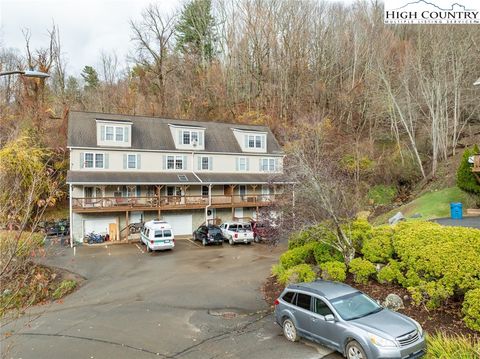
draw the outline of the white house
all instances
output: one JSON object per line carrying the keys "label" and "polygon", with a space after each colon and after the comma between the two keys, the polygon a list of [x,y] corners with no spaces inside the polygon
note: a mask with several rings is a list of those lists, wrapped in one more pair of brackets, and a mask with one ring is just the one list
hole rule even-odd
{"label": "white house", "polygon": [[72,240],[81,242],[85,234],[92,232],[109,233],[112,239],[128,238],[129,224],[161,217],[172,224],[175,235],[192,234],[192,230],[207,220],[229,220],[237,218],[256,217],[260,207],[268,206],[282,196],[281,174],[284,155],[278,143],[268,127],[211,122],[207,122],[88,112],[70,112],[68,124],[68,146],[70,153],[70,168],[67,179],[70,190],[70,216]]}

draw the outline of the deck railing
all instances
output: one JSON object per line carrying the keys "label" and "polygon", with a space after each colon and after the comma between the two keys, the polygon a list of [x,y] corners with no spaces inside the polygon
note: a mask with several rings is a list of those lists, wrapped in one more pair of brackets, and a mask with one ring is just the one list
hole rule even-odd
{"label": "deck railing", "polygon": [[[182,196],[151,196],[129,197],[78,197],[72,199],[72,205],[74,209],[84,209],[139,208],[156,208],[160,209],[177,208],[200,208],[209,204],[209,200],[208,196],[194,195],[184,195]],[[270,194],[264,195],[211,195],[211,206],[235,206],[241,204],[248,206],[261,206],[270,204],[274,201],[276,195]]]}

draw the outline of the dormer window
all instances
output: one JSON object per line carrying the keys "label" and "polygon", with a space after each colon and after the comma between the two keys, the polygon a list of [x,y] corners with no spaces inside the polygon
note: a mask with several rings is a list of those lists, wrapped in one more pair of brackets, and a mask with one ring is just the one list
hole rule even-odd
{"label": "dormer window", "polygon": [[246,147],[251,148],[257,148],[261,149],[262,147],[262,135],[246,135],[248,136],[248,140],[247,142],[248,146]]}
{"label": "dormer window", "polygon": [[189,126],[185,125],[169,124],[170,130],[175,141],[176,149],[187,150],[204,150],[205,148],[204,144],[205,128],[198,126]]}
{"label": "dormer window", "polygon": [[99,146],[131,147],[130,135],[132,123],[128,121],[119,121],[97,120],[97,142]]}
{"label": "dormer window", "polygon": [[183,144],[186,145],[197,145],[199,142],[199,132],[197,131],[192,131],[184,130],[183,133]]}

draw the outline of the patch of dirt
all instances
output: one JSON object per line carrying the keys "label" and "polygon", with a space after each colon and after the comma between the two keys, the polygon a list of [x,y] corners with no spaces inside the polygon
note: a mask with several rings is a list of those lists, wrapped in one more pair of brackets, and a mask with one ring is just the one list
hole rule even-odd
{"label": "patch of dirt", "polygon": [[[399,295],[403,300],[405,308],[398,311],[418,321],[427,332],[431,333],[440,332],[450,334],[464,335],[480,341],[480,333],[467,328],[462,320],[461,313],[461,302],[453,300],[446,301],[442,307],[431,311],[422,305],[416,306],[412,303],[410,295],[406,289],[397,285],[391,284],[381,284],[375,281],[369,281],[366,285],[353,282],[353,276],[349,275],[345,283],[360,290],[376,300],[383,302],[389,293],[393,293]],[[263,295],[263,299],[270,305],[277,299],[285,287],[277,282],[275,276],[270,276],[263,284],[261,290]]]}

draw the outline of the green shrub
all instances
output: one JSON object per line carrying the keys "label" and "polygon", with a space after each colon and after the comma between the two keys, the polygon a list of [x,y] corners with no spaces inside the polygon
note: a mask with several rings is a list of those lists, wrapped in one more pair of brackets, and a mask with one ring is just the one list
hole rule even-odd
{"label": "green shrub", "polygon": [[465,149],[461,162],[457,171],[457,179],[456,177],[457,186],[464,191],[475,194],[480,194],[480,185],[471,169],[471,165],[468,161],[469,157],[475,154],[480,154],[479,148],[476,144],[473,149]]}
{"label": "green shrub", "polygon": [[459,335],[451,336],[440,332],[433,335],[427,335],[427,352],[426,359],[471,359],[480,357],[480,342],[476,341],[471,338]]}
{"label": "green shrub", "polygon": [[329,243],[335,241],[335,236],[332,232],[326,225],[321,223],[322,224],[315,225],[308,228],[291,234],[288,243],[288,248],[291,249],[303,246],[308,243],[313,242],[317,242],[321,241],[325,243]]}
{"label": "green shrub", "polygon": [[341,282],[345,281],[346,277],[346,266],[343,262],[337,261],[331,261],[320,264],[320,267],[322,271],[322,278],[326,280],[340,281]]}
{"label": "green shrub", "polygon": [[390,262],[377,273],[377,279],[382,283],[387,282],[391,283],[396,282],[401,284],[405,282],[405,278],[402,272],[402,264],[394,260],[390,260]]}
{"label": "green shrub", "polygon": [[433,308],[439,305],[444,300],[454,295],[463,295],[469,290],[477,287],[480,274],[480,267],[477,262],[480,257],[480,231],[475,229],[456,227],[444,227],[435,223],[425,222],[407,222],[396,225],[394,229],[393,242],[395,254],[405,269],[403,286],[408,287],[411,292],[415,292],[416,297],[426,302],[429,308]]}
{"label": "green shrub", "polygon": [[369,277],[376,273],[376,269],[374,264],[367,260],[360,258],[354,258],[349,265],[349,272],[354,275],[354,281],[358,283],[362,283],[367,284]]}
{"label": "green shrub", "polygon": [[316,275],[311,266],[307,264],[300,264],[286,270],[277,278],[280,283],[285,285],[302,282],[311,282],[316,279]]}
{"label": "green shrub", "polygon": [[462,313],[464,314],[464,321],[467,326],[473,330],[480,331],[480,288],[479,288],[468,291],[465,295],[462,309]]}
{"label": "green shrub", "polygon": [[397,193],[396,187],[392,186],[381,185],[377,185],[370,188],[367,195],[368,199],[376,205],[386,205],[392,203]]}
{"label": "green shrub", "polygon": [[57,300],[72,292],[76,287],[78,283],[74,280],[63,280],[57,288],[53,293],[52,295],[53,299]]}
{"label": "green shrub", "polygon": [[373,232],[373,228],[371,224],[367,220],[363,219],[356,219],[350,223],[342,225],[342,228],[345,233],[352,241],[357,252],[360,252],[364,242],[368,240],[372,236]]}
{"label": "green shrub", "polygon": [[361,251],[366,259],[372,262],[379,263],[387,263],[389,259],[391,259],[394,253],[394,250],[392,241],[393,233],[393,229],[389,226],[381,226],[373,228],[371,237],[365,238]]}
{"label": "green shrub", "polygon": [[280,264],[285,270],[290,268],[299,264],[306,263],[314,264],[315,259],[314,258],[314,250],[316,243],[312,242],[300,247],[296,247],[285,252],[280,256]]}
{"label": "green shrub", "polygon": [[332,247],[327,244],[318,242],[313,248],[313,253],[316,263],[319,265],[325,262],[336,261],[343,261],[343,257],[341,253],[339,251]]}

